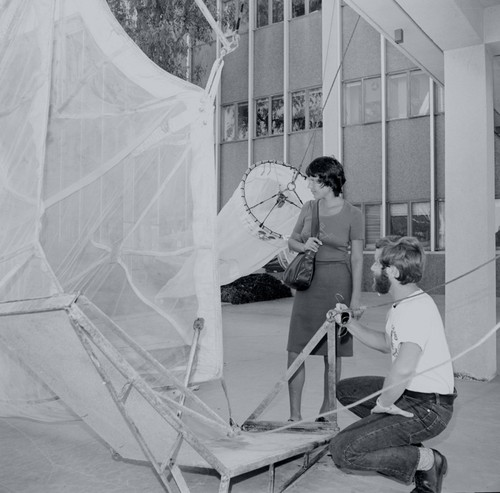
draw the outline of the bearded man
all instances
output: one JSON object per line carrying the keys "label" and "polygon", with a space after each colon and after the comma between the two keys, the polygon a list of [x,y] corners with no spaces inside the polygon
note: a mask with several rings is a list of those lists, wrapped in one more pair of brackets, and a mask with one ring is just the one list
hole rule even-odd
{"label": "bearded man", "polygon": [[[375,290],[381,294],[389,294],[394,301],[388,314],[385,332],[376,331],[365,326],[353,317],[346,321],[340,314],[336,316],[336,322],[342,325],[357,339],[366,345],[379,351],[391,353],[392,364],[387,377],[373,376],[349,378],[340,381],[337,388],[337,398],[345,407],[381,390],[380,395],[350,408],[361,419],[340,432],[331,442],[330,450],[334,463],[341,469],[376,472],[405,483],[415,482],[413,493],[440,493],[448,462],[441,452],[422,446],[422,442],[438,435],[444,430],[452,417],[455,395],[453,371],[441,316],[433,299],[416,285],[422,278],[425,256],[424,250],[415,237],[385,237],[377,243],[372,271]],[[335,308],[340,312],[348,308],[340,304]]]}

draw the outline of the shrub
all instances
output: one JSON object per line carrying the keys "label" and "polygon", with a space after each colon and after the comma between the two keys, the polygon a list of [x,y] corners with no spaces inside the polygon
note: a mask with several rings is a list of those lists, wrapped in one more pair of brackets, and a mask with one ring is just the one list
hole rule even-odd
{"label": "shrub", "polygon": [[221,301],[233,304],[240,304],[278,299],[292,296],[291,290],[280,281],[270,274],[263,273],[261,274],[253,274],[240,278],[229,284],[221,286]]}

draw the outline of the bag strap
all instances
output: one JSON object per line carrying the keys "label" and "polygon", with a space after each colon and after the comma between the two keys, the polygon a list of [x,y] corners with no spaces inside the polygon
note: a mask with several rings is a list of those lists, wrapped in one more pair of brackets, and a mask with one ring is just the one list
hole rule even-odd
{"label": "bag strap", "polygon": [[319,237],[319,200],[315,201],[315,206],[313,210],[311,228],[311,236],[315,237]]}

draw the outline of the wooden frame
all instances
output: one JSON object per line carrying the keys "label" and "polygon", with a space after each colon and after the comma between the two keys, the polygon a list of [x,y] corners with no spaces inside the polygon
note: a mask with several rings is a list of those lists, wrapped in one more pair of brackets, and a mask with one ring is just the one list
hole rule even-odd
{"label": "wooden frame", "polygon": [[336,434],[339,430],[336,413],[331,414],[327,423],[306,423],[302,422],[295,426],[290,426],[290,423],[270,421],[258,421],[257,419],[264,411],[293,376],[323,337],[327,335],[328,358],[329,370],[328,375],[329,401],[331,403],[331,410],[336,410],[336,329],[336,324],[334,320],[335,311],[331,310],[327,313],[325,321],[287,370],[284,376],[277,382],[273,388],[246,420],[242,426],[242,428],[248,431],[257,430],[261,431],[274,429],[286,426],[288,430],[303,432],[327,429],[332,429]]}
{"label": "wooden frame", "polygon": [[[275,491],[283,491],[323,456],[334,433],[331,429],[304,430],[300,433],[285,431],[277,433],[250,433],[233,428],[203,403],[185,384],[189,379],[189,367],[184,384],[178,381],[171,373],[135,342],[117,325],[95,306],[83,297],[72,295],[59,295],[55,297],[0,303],[0,340],[8,350],[14,353],[77,415],[84,421],[111,447],[116,457],[151,464],[166,491],[170,493],[190,493],[181,469],[191,466],[216,470],[220,476],[219,493],[228,493],[232,478],[265,467],[269,467],[269,492],[276,490],[275,465],[290,458],[304,456],[304,466]],[[181,392],[181,399],[170,399],[151,387],[143,377],[91,321],[98,320],[99,325],[125,341],[130,349]],[[190,427],[189,420],[195,420],[214,432],[214,437],[202,437]],[[195,341],[202,327],[195,324]],[[184,399],[189,399],[190,407],[184,405]]]}

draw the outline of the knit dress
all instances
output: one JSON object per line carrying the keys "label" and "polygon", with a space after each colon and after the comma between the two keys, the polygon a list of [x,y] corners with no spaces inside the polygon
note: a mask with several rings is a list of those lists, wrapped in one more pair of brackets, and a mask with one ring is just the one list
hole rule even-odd
{"label": "knit dress", "polygon": [[[350,305],[352,290],[352,280],[349,247],[352,240],[364,240],[363,216],[360,210],[344,200],[343,208],[336,215],[319,216],[320,229],[319,238],[323,243],[316,254],[315,271],[311,285],[306,291],[296,291],[291,316],[287,352],[300,353],[305,346],[325,321],[327,312],[339,302]],[[303,207],[291,236],[295,240],[305,243],[311,235],[311,224],[315,201],[308,201]],[[353,345],[352,336],[348,333],[336,347],[337,356],[353,356]],[[316,355],[327,355],[327,340],[326,335],[317,345],[310,354]]]}

